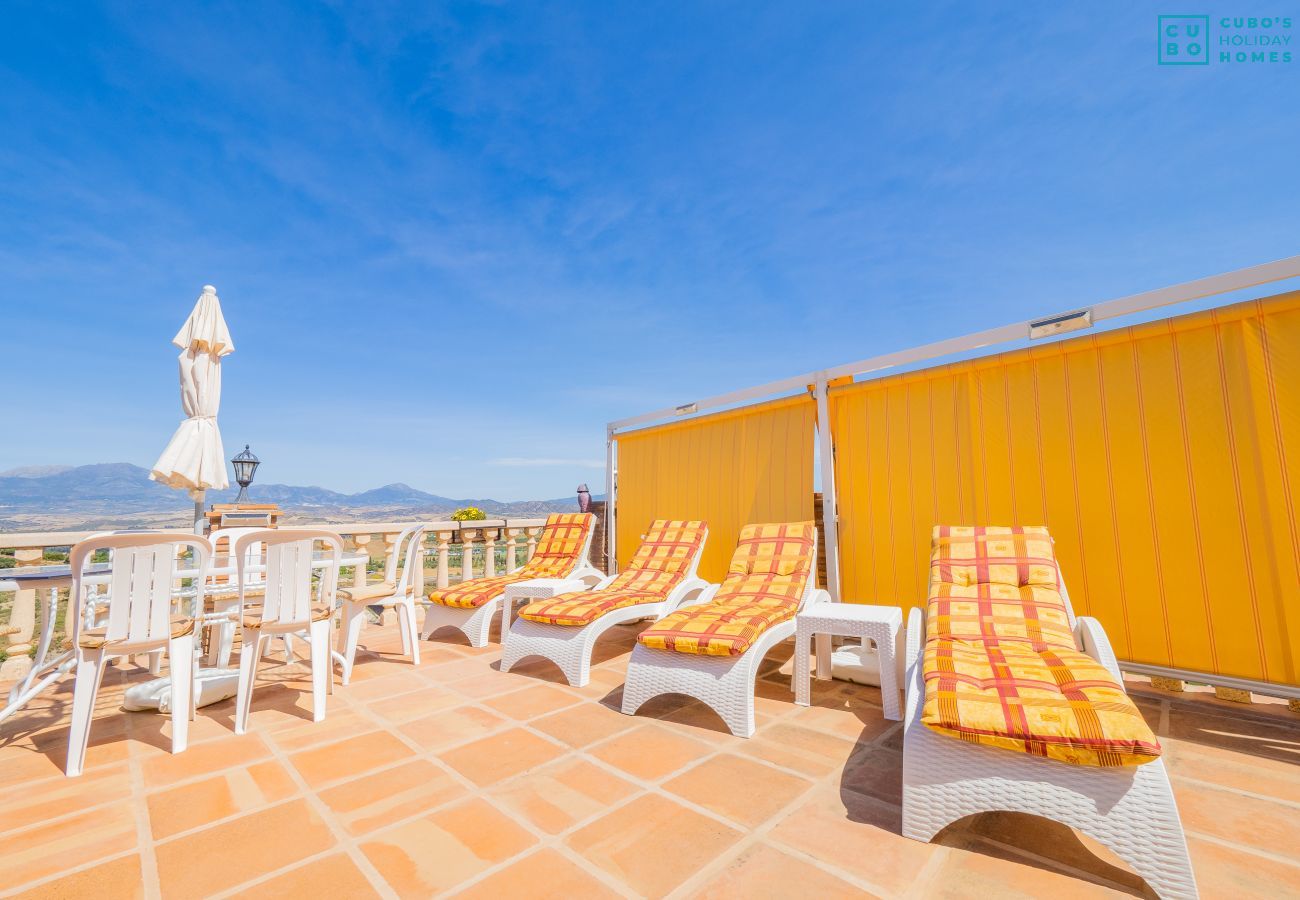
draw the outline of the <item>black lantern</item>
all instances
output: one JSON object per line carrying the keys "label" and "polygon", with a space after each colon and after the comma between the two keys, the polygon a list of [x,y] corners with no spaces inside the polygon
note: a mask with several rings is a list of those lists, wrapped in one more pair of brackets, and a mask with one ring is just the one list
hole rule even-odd
{"label": "black lantern", "polygon": [[235,479],[241,488],[236,500],[236,505],[248,501],[247,490],[253,481],[255,472],[261,462],[250,450],[246,443],[245,449],[231,460],[235,473]]}

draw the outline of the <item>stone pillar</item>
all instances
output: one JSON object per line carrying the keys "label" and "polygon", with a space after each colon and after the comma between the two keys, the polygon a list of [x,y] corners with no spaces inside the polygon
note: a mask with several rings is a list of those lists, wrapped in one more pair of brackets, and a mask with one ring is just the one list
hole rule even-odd
{"label": "stone pillar", "polygon": [[606,501],[600,501],[592,500],[589,510],[596,517],[589,554],[589,560],[592,565],[599,570],[607,573],[611,571],[608,564],[605,536],[606,508]]}
{"label": "stone pillar", "polygon": [[427,541],[430,536],[427,532],[418,543],[414,550],[418,554],[418,558],[410,561],[410,565],[414,566],[412,573],[412,581],[414,594],[417,599],[425,595],[425,560],[427,556]]}
{"label": "stone pillar", "polygon": [[437,546],[437,563],[436,588],[445,589],[449,584],[449,546],[454,532],[449,530],[441,530],[436,532]]}
{"label": "stone pillar", "polygon": [[[358,588],[366,586],[367,581],[367,567],[365,563],[356,565],[353,576],[353,586]],[[372,539],[372,535],[368,534],[356,534],[352,536],[354,544],[359,552],[369,555],[368,545]]]}
{"label": "stone pillar", "polygon": [[394,578],[398,577],[398,564],[401,560],[394,558],[400,555],[401,549],[398,543],[399,533],[386,533],[381,536],[385,547],[385,566],[383,576],[386,580],[391,561],[391,569],[394,573]]}
{"label": "stone pillar", "polygon": [[494,528],[487,528],[483,530],[484,546],[484,577],[495,577],[495,547],[498,530]]}
{"label": "stone pillar", "polygon": [[[33,665],[30,656],[33,645],[36,620],[37,590],[20,590],[15,593],[7,625],[16,630],[9,638],[7,646],[7,659],[0,666],[0,681],[17,680],[27,675]],[[20,566],[39,565],[43,556],[43,548],[20,548],[15,551],[16,564]]]}
{"label": "stone pillar", "polygon": [[478,533],[477,529],[466,529],[462,528],[460,532],[462,548],[462,582],[471,580],[473,576],[472,559],[473,542],[477,539]]}
{"label": "stone pillar", "polygon": [[539,525],[538,527],[529,527],[525,529],[527,537],[527,560],[531,560],[536,550],[537,541],[542,529]]}
{"label": "stone pillar", "polygon": [[521,531],[520,529],[507,527],[504,532],[506,537],[506,555],[505,564],[507,575],[514,572],[518,569],[517,560],[517,539]]}

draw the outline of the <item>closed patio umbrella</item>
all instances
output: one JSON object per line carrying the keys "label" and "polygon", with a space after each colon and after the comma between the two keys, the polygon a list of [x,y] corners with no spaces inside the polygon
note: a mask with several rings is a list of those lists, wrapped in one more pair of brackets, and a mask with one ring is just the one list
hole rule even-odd
{"label": "closed patio umbrella", "polygon": [[204,492],[210,488],[223,489],[228,486],[223,446],[217,423],[221,386],[221,359],[235,350],[225,322],[215,288],[206,284],[193,310],[173,340],[182,351],[178,357],[182,408],[187,418],[181,423],[153,467],[149,478],[174,488],[187,490],[195,503],[195,531],[202,531]]}

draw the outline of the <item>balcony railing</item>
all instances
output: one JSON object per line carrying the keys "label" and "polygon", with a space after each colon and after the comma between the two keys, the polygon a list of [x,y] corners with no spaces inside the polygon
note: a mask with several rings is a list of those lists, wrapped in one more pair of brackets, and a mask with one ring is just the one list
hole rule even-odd
{"label": "balcony railing", "polygon": [[[511,519],[467,521],[429,521],[424,550],[424,565],[419,572],[419,591],[434,587],[445,587],[471,578],[512,573],[532,558],[545,518]],[[0,648],[5,660],[0,665],[0,682],[23,677],[30,667],[42,608],[35,590],[5,591],[0,587]],[[344,570],[343,577],[357,587],[365,584],[371,571],[382,571],[384,561],[394,552],[399,534],[411,522],[369,522],[340,524],[313,524],[305,527],[321,528],[338,533],[348,547],[368,554],[372,566]],[[46,559],[46,551],[61,552],[95,532],[61,532],[0,533],[0,552],[10,552],[18,567],[59,561]],[[4,582],[5,570],[0,568],[0,586]],[[158,529],[165,532],[184,533],[178,529]]]}

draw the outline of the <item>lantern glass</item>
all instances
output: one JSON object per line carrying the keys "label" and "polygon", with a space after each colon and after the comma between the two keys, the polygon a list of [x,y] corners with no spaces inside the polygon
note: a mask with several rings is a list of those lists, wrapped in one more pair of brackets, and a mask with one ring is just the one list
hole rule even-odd
{"label": "lantern glass", "polygon": [[247,499],[247,488],[252,483],[256,470],[260,464],[260,460],[251,452],[247,444],[243,451],[231,460],[235,475],[235,479],[241,489],[236,499],[236,503],[243,502]]}

